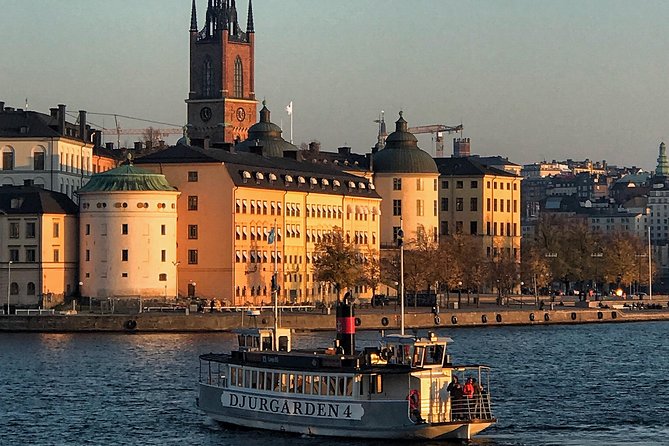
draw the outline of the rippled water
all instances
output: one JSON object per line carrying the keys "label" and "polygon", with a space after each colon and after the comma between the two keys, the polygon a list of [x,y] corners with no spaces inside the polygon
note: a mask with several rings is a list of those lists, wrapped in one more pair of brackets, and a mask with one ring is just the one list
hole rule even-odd
{"label": "rippled water", "polygon": [[[231,334],[182,334],[150,335],[102,334],[0,334],[0,444],[63,445],[102,445],[119,444],[144,445],[237,445],[270,443],[277,446],[304,446],[313,444],[313,439],[223,427],[209,420],[194,408],[199,354],[230,349],[233,339]],[[456,362],[483,362],[493,367],[492,394],[499,423],[473,442],[482,445],[535,445],[666,444],[669,440],[669,348],[665,339],[669,322],[652,323],[484,328],[461,328],[447,332],[456,341],[449,349]],[[331,333],[302,334],[296,334],[295,347],[322,345],[330,341]],[[324,446],[345,446],[352,444],[375,446],[383,443],[339,440],[318,441]],[[359,343],[371,344],[377,332],[358,333]]]}

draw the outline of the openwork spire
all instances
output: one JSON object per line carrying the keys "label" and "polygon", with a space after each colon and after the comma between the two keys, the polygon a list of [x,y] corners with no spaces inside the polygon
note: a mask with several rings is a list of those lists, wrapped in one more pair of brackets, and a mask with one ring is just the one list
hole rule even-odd
{"label": "openwork spire", "polygon": [[247,23],[247,27],[246,32],[249,33],[254,33],[254,26],[253,15],[252,4],[252,0],[249,0],[248,11]]}

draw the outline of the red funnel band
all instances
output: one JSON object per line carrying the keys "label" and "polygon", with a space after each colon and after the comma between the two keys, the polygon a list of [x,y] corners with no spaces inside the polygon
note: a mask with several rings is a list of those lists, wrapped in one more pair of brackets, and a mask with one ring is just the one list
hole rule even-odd
{"label": "red funnel band", "polygon": [[337,333],[344,334],[355,334],[355,321],[354,317],[341,317],[337,318],[336,325],[337,329]]}

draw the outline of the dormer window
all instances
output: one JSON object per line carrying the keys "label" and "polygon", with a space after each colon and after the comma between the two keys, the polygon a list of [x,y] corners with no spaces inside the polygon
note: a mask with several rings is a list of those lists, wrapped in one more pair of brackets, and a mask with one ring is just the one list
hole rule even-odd
{"label": "dormer window", "polygon": [[348,187],[355,190],[356,186],[355,182],[351,181],[348,182]]}
{"label": "dormer window", "polygon": [[329,181],[326,179],[322,179],[321,184],[322,182],[322,186],[327,186],[329,185]]}
{"label": "dormer window", "polygon": [[316,185],[318,184],[318,180],[316,178],[312,177],[310,178],[310,182],[312,185]]}
{"label": "dormer window", "polygon": [[247,171],[243,171],[242,176],[245,183],[250,179],[251,179],[251,173]]}
{"label": "dormer window", "polygon": [[366,189],[366,187],[365,183],[360,182],[359,184],[359,188],[362,189]]}
{"label": "dormer window", "polygon": [[264,178],[264,176],[262,172],[256,172],[255,174],[256,180],[263,180]]}
{"label": "dormer window", "polygon": [[275,181],[277,180],[277,176],[273,173],[270,173],[269,176],[269,180],[271,181]]}
{"label": "dormer window", "polygon": [[375,185],[372,183],[368,183],[368,186],[370,190],[375,190]]}
{"label": "dormer window", "polygon": [[335,179],[334,181],[333,179],[333,186],[335,187],[339,187],[341,186],[340,181]]}
{"label": "dormer window", "polygon": [[305,178],[301,176],[298,176],[298,183],[301,184],[305,184],[306,182]]}
{"label": "dormer window", "polygon": [[294,181],[292,176],[290,175],[285,175],[285,182],[288,183],[292,183]]}

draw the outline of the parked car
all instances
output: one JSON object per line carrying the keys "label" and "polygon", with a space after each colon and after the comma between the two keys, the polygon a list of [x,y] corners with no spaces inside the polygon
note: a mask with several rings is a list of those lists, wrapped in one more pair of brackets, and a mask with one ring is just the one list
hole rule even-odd
{"label": "parked car", "polygon": [[371,304],[373,307],[380,306],[384,306],[389,304],[390,300],[386,295],[382,294],[378,294],[373,296],[371,300]]}

